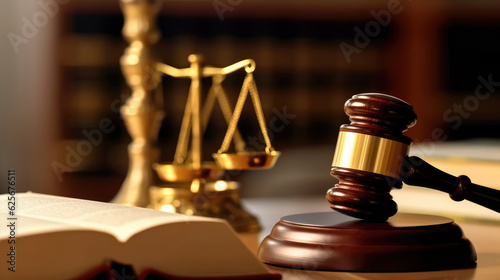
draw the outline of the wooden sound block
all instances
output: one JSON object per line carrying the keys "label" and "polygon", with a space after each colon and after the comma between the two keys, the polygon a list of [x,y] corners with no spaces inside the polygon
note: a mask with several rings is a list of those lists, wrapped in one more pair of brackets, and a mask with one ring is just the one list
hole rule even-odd
{"label": "wooden sound block", "polygon": [[275,226],[270,235],[265,238],[259,247],[258,256],[264,263],[272,265],[296,269],[336,271],[383,272],[401,272],[439,270],[469,267],[475,266],[476,256],[475,249],[469,240],[465,238],[459,226],[451,219],[437,216],[399,213],[392,217],[386,222],[368,222],[336,212],[326,212],[291,215],[283,217]]}

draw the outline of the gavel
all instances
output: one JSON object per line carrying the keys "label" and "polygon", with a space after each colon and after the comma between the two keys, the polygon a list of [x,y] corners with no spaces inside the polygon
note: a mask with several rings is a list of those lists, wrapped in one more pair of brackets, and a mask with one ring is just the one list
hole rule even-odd
{"label": "gavel", "polygon": [[475,184],[465,175],[455,177],[432,166],[420,158],[408,155],[412,140],[403,134],[407,129],[415,125],[417,118],[415,111],[411,105],[400,99],[389,95],[377,93],[365,93],[355,95],[345,103],[344,109],[351,123],[342,125],[339,134],[331,169],[331,175],[338,178],[339,183],[327,191],[326,197],[332,209],[350,216],[371,221],[384,221],[397,213],[397,205],[390,194],[392,188],[402,189],[402,183],[434,189],[448,193],[453,200],[457,201],[468,200],[500,213],[500,191]]}

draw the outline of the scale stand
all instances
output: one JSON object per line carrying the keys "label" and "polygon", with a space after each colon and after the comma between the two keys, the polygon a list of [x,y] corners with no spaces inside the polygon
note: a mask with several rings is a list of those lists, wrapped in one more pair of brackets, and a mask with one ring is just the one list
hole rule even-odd
{"label": "scale stand", "polygon": [[[249,58],[224,68],[203,67],[201,55],[190,55],[188,59],[191,64],[190,68],[180,69],[158,62],[151,47],[161,38],[157,25],[157,18],[161,3],[159,0],[120,0],[124,18],[123,36],[130,43],[120,60],[121,68],[127,84],[131,89],[132,93],[120,110],[132,142],[128,148],[129,166],[127,174],[120,190],[111,202],[120,204],[158,209],[163,211],[223,218],[229,221],[236,230],[242,232],[254,232],[260,228],[256,218],[242,209],[239,199],[239,182],[221,180],[224,170],[259,169],[271,168],[279,156],[270,143],[256,85],[252,74],[255,69],[255,62]],[[156,144],[158,132],[164,116],[161,73],[177,78],[191,78],[191,83],[173,163],[163,164],[158,163],[159,149]],[[215,101],[217,101],[229,126],[221,147],[213,156],[215,162],[201,162],[202,137]],[[261,131],[267,144],[264,152],[246,152],[246,145],[236,127],[245,101],[250,93]],[[233,113],[222,85],[224,76],[243,68],[248,72]],[[201,88],[201,78],[212,77],[213,83],[202,109]],[[227,153],[232,139],[235,143],[235,153]],[[159,178],[165,181],[166,185],[158,185]]]}
{"label": "scale stand", "polygon": [[[161,186],[156,186],[151,189],[151,207],[160,210],[185,214],[224,218],[239,232],[252,232],[260,229],[256,218],[245,211],[241,206],[239,198],[239,182],[220,180],[225,170],[236,170],[265,169],[273,167],[280,154],[272,147],[267,131],[260,100],[253,76],[255,68],[255,62],[250,59],[244,60],[224,68],[202,67],[202,55],[193,54],[188,57],[191,67],[183,69],[178,69],[162,63],[156,63],[156,69],[162,73],[177,78],[191,78],[191,83],[173,162],[164,164],[157,163],[153,165],[159,177],[168,184]],[[228,128],[220,148],[213,156],[215,162],[201,162],[203,132],[208,122],[216,100],[228,124]],[[246,145],[237,129],[238,122],[248,95],[250,95],[261,131],[265,139],[266,147],[264,151],[256,152],[246,152]],[[226,94],[222,86],[225,75],[229,74],[243,68],[247,74],[242,87],[233,113]],[[212,77],[213,82],[202,108],[201,78]],[[227,153],[232,140],[234,141],[235,153]]]}

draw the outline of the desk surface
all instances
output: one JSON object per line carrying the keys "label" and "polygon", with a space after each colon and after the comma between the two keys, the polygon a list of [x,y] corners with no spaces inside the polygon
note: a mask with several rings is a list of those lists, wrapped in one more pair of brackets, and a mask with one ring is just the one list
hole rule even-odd
{"label": "desk surface", "polygon": [[[457,222],[464,232],[465,236],[471,240],[476,250],[478,257],[476,268],[426,272],[398,273],[370,273],[336,272],[308,271],[288,269],[268,266],[271,271],[281,273],[284,280],[321,279],[363,280],[373,279],[377,279],[434,280],[467,280],[471,279],[484,280],[500,280],[500,213],[499,220],[495,221],[479,223],[469,222],[467,220],[463,222]],[[322,212],[329,211],[328,202],[322,197],[312,198],[265,198],[247,199],[243,202],[246,209],[259,217],[263,229],[259,237],[259,241],[269,234],[273,226],[281,217],[292,214],[314,212]],[[308,267],[314,267],[314,264],[307,264]]]}

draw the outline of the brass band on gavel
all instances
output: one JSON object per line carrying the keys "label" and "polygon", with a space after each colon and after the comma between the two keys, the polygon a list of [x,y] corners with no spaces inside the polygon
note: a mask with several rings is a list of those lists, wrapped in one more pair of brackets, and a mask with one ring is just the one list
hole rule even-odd
{"label": "brass band on gavel", "polygon": [[353,132],[340,131],[335,151],[332,167],[341,167],[375,173],[399,179],[401,178],[400,169],[404,159],[408,155],[409,149],[409,145],[396,141],[376,136]]}

